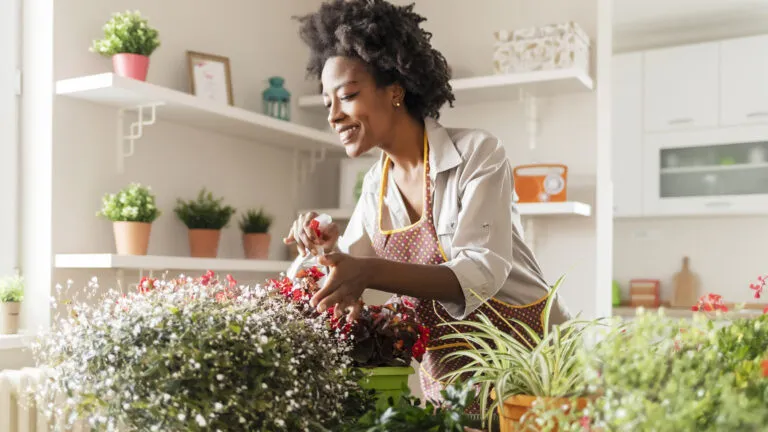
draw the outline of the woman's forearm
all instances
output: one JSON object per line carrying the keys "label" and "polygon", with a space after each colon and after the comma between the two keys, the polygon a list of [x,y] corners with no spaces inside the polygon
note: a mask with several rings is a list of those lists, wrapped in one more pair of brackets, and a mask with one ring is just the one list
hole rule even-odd
{"label": "woman's forearm", "polygon": [[460,284],[454,273],[450,268],[439,265],[426,265],[403,263],[377,258],[364,258],[368,280],[367,287],[390,293],[459,304],[465,304],[464,294]]}

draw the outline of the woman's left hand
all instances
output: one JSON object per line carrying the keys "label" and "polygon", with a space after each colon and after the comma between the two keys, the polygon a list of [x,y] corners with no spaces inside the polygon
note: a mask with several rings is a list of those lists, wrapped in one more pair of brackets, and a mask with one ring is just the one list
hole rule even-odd
{"label": "woman's left hand", "polygon": [[353,321],[358,318],[361,308],[361,297],[369,281],[366,269],[365,260],[342,253],[332,253],[319,257],[318,263],[329,267],[330,271],[324,286],[312,296],[310,304],[320,312],[323,312],[334,305],[334,313],[337,318],[350,308],[347,319]]}

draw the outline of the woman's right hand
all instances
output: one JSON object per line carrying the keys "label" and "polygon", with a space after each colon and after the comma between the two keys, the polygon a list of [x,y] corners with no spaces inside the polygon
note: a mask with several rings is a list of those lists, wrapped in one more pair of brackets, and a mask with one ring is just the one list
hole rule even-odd
{"label": "woman's right hand", "polygon": [[319,215],[315,212],[309,212],[299,216],[293,224],[288,234],[282,241],[286,244],[296,244],[301,256],[306,256],[308,251],[317,256],[317,247],[321,247],[326,251],[330,251],[335,246],[340,234],[339,226],[334,222],[329,224],[322,233],[322,237],[318,237],[314,230],[310,225],[311,221]]}

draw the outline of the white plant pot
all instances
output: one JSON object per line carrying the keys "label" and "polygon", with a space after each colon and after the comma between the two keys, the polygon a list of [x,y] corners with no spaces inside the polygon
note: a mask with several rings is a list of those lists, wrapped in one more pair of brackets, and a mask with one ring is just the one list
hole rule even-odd
{"label": "white plant pot", "polygon": [[2,325],[0,328],[0,334],[14,334],[18,333],[20,319],[21,303],[19,302],[8,302],[6,303],[0,303],[0,321]]}

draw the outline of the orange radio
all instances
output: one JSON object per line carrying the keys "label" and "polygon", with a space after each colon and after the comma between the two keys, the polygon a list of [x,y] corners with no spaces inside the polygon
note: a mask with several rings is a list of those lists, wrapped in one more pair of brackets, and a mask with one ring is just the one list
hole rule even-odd
{"label": "orange radio", "polygon": [[531,164],[516,166],[513,171],[515,190],[519,199],[518,203],[559,202],[563,202],[567,200],[567,166],[562,164]]}

